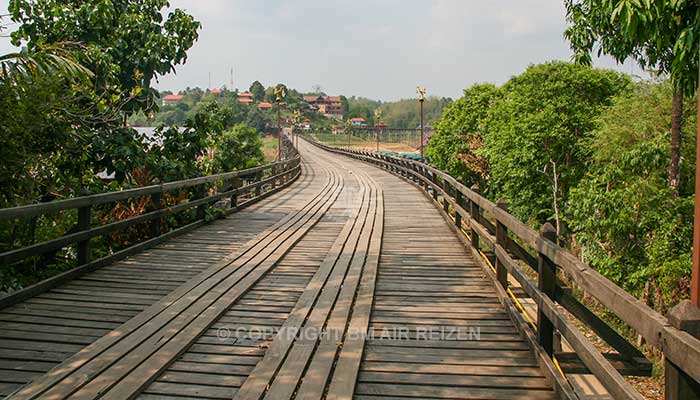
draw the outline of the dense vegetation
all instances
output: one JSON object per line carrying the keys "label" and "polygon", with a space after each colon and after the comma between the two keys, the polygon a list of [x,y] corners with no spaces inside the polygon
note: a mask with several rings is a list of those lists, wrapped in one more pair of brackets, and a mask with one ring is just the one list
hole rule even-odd
{"label": "dense vegetation", "polygon": [[[267,109],[260,109],[257,104],[239,103],[239,91],[225,88],[217,92],[197,88],[187,88],[177,93],[185,97],[175,103],[164,103],[156,112],[133,114],[128,121],[130,125],[156,127],[162,125],[171,125],[180,126],[210,104],[215,103],[226,109],[228,123],[245,124],[261,132],[274,130],[276,125],[276,109],[274,87],[265,88],[256,80],[249,88],[255,101],[272,103],[273,108]],[[282,103],[282,111],[281,115],[284,120],[292,117],[295,111],[299,111],[304,118],[309,118],[313,124],[326,127],[331,125],[332,121],[316,113],[304,111],[306,104],[303,100],[302,94],[296,90],[288,88]],[[161,97],[171,94],[170,90],[160,93]]]}
{"label": "dense vegetation", "polygon": [[[276,115],[273,109],[261,110],[254,104],[242,104],[237,101],[239,91],[225,88],[218,93],[196,87],[177,92],[185,98],[174,104],[165,104],[155,113],[141,113],[133,115],[129,118],[129,124],[137,126],[179,125],[192,116],[207,103],[216,102],[230,109],[237,120],[261,131],[275,124]],[[345,120],[361,116],[371,127],[375,122],[375,111],[381,111],[381,120],[389,126],[399,128],[417,128],[420,124],[419,102],[415,99],[406,99],[390,102],[385,102],[359,97],[347,97],[340,95]],[[294,89],[289,89],[283,103],[283,117],[290,117],[296,111],[302,112],[304,118],[310,119],[316,128],[326,129],[341,122],[323,117],[316,113],[308,111],[302,95],[319,93],[302,93]],[[432,126],[440,117],[444,109],[452,100],[448,98],[428,97],[424,104],[424,116],[426,126]],[[263,101],[275,104],[275,98],[272,87],[266,88],[256,80],[247,90],[252,93],[255,101]],[[161,97],[172,93],[166,90]]]}
{"label": "dense vegetation", "polygon": [[[9,4],[10,18],[18,27],[11,35],[14,44],[23,46],[22,52],[0,56],[0,194],[0,207],[9,207],[188,178],[249,167],[263,162],[262,143],[257,129],[265,127],[261,119],[250,116],[242,121],[232,106],[214,101],[204,101],[175,124],[163,124],[147,137],[126,125],[127,119],[137,115],[149,115],[158,111],[159,93],[151,87],[153,79],[168,73],[186,60],[188,50],[197,39],[200,24],[181,9],[170,9],[167,0],[132,0],[68,2],[52,0],[12,0]],[[75,212],[0,223],[0,252],[59,237],[74,229],[77,219]],[[75,265],[75,249],[69,248],[2,267],[0,271],[0,291],[16,289]],[[107,223],[137,215],[151,207],[150,200],[146,198],[94,209],[93,222]],[[144,227],[138,226],[122,234],[93,240],[93,254],[102,256],[118,250],[126,243],[143,237]],[[168,206],[184,201],[198,194],[183,192],[166,196],[162,201]],[[164,226],[173,228],[186,223],[191,216],[185,214],[166,219]],[[247,127],[241,122],[250,122],[253,127]]]}
{"label": "dense vegetation", "polygon": [[[400,128],[417,128],[420,124],[420,113],[419,104],[416,99],[406,99],[390,102],[385,102],[367,99],[367,98],[353,96],[346,99],[348,103],[346,118],[362,117],[372,126],[375,121],[375,111],[381,110],[381,118],[384,123],[391,127]],[[444,109],[452,100],[448,98],[427,97],[424,103],[424,117],[426,126],[432,126],[440,117]]]}
{"label": "dense vegetation", "polygon": [[[481,83],[465,89],[464,96],[448,106],[438,124],[426,152],[432,163],[459,178],[468,185],[477,184],[490,199],[504,198],[515,215],[535,226],[549,221],[559,227],[561,239],[612,280],[664,311],[688,294],[692,236],[694,148],[692,141],[683,144],[679,194],[675,197],[667,179],[670,160],[670,130],[674,87],[669,81],[633,82],[619,73],[563,62],[554,62],[532,66],[500,87]],[[685,106],[683,134],[692,137],[696,122],[694,103]]]}

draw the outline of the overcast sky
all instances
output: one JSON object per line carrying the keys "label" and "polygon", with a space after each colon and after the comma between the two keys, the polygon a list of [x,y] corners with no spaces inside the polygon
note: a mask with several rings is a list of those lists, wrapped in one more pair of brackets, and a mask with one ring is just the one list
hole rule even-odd
{"label": "overcast sky", "polygon": [[[174,91],[190,86],[208,87],[211,72],[213,87],[230,86],[230,70],[234,69],[234,87],[246,88],[256,79],[268,86],[281,82],[302,91],[309,91],[318,84],[329,94],[357,95],[384,100],[413,97],[417,85],[425,86],[430,94],[458,98],[462,89],[476,82],[502,83],[531,64],[552,60],[570,60],[571,51],[562,36],[566,24],[563,0],[322,0],[171,0],[171,6],[185,9],[203,23],[199,40],[190,51],[187,63],[177,67],[177,73],[160,78],[157,87]],[[596,65],[639,74],[639,68],[632,65],[618,66],[611,59],[596,60]],[[10,49],[7,39],[0,37],[0,52]],[[7,9],[8,0],[0,0],[0,14]]]}

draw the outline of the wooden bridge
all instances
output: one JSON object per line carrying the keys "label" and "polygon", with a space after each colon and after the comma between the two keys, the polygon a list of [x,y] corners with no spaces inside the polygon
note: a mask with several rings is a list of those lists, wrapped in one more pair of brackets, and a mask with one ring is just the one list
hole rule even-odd
{"label": "wooden bridge", "polygon": [[[61,238],[0,254],[3,264],[70,245],[76,247],[81,265],[76,269],[0,299],[0,396],[15,399],[105,398],[176,399],[518,399],[587,398],[592,387],[603,391],[596,398],[642,399],[622,375],[648,375],[652,369],[645,356],[575,299],[570,284],[588,293],[666,354],[669,385],[696,391],[700,373],[700,342],[596,273],[553,242],[551,232],[537,233],[508,214],[504,204],[494,204],[444,174],[418,162],[353,151],[342,151],[299,140],[299,157],[290,149],[289,160],[256,169],[122,192],[0,211],[0,219],[15,220],[62,210],[78,209],[80,230]],[[158,208],[126,221],[95,227],[90,222],[90,207],[139,196],[159,197],[167,191],[203,185],[216,188],[185,204]],[[89,251],[90,238],[150,221],[154,237],[123,250],[93,261]],[[198,220],[164,234],[157,222],[165,215],[196,208]],[[612,352],[601,353],[579,330],[585,325],[608,343]],[[205,208],[225,206],[228,217],[205,224]]]}

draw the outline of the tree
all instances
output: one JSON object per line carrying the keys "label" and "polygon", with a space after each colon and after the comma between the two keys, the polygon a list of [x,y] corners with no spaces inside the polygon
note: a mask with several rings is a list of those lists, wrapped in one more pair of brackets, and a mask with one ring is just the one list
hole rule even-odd
{"label": "tree", "polygon": [[340,99],[342,110],[343,115],[345,115],[349,113],[350,108],[348,100],[346,96],[342,95],[341,94]]}
{"label": "tree", "polygon": [[670,159],[668,173],[668,183],[673,195],[677,195],[680,182],[681,140],[683,100],[684,94],[690,96],[696,91],[698,79],[698,54],[700,46],[697,33],[700,29],[700,16],[697,2],[684,0],[677,1],[659,0],[636,1],[620,0],[566,0],[567,20],[572,24],[565,32],[565,36],[569,41],[574,52],[574,59],[580,63],[591,64],[590,54],[597,45],[599,54],[607,54],[622,62],[630,58],[634,60],[646,69],[654,69],[660,74],[668,74],[676,90],[672,102]]}
{"label": "tree", "polygon": [[265,88],[260,82],[256,80],[251,85],[249,89],[249,90],[252,94],[255,101],[258,102],[262,101],[265,97]]}
{"label": "tree", "polygon": [[[612,105],[603,112],[589,142],[591,153],[587,174],[571,191],[569,201],[569,218],[576,242],[586,260],[602,273],[632,293],[639,295],[661,312],[688,295],[688,279],[691,269],[691,255],[693,208],[693,155],[695,150],[693,141],[684,142],[681,150],[683,157],[690,161],[683,164],[678,197],[672,197],[667,182],[667,167],[669,160],[669,121],[672,110],[671,99],[675,92],[674,86],[668,82],[657,83],[643,82],[635,85],[633,91],[623,93],[615,98]],[[692,135],[696,121],[690,116],[682,134]],[[688,116],[695,115],[695,103],[689,102],[684,110]]]}
{"label": "tree", "polygon": [[[127,173],[136,166],[144,166],[142,153],[149,145],[132,131],[124,127],[127,115],[142,112],[148,114],[155,105],[156,92],[150,86],[152,79],[172,71],[174,66],[186,60],[186,52],[196,40],[200,24],[189,15],[178,9],[172,11],[164,18],[162,12],[169,6],[166,0],[118,0],[114,1],[94,0],[75,2],[52,0],[11,0],[8,7],[13,21],[21,25],[11,34],[14,45],[26,44],[27,53],[39,56],[48,49],[68,44],[78,48],[70,53],[75,56],[75,61],[91,72],[89,79],[78,82],[65,80],[58,76],[51,76],[52,82],[35,80],[31,84],[31,90],[17,97],[22,108],[16,108],[9,113],[20,110],[30,116],[41,116],[42,123],[26,123],[37,127],[37,135],[25,135],[29,148],[38,143],[34,157],[27,157],[22,169],[28,174],[38,170],[45,171],[48,177],[45,182],[62,181],[63,189],[54,185],[34,188],[43,197],[49,192],[65,196],[78,193],[83,186],[92,183],[95,190],[104,190],[94,178],[94,174],[105,169],[109,171],[127,171],[117,177],[125,178]],[[53,62],[57,60],[55,54],[42,54]],[[124,151],[123,157],[109,151],[115,150]],[[0,118],[3,124],[9,119],[17,116]],[[52,143],[53,148],[43,146],[48,142]],[[57,179],[65,174],[65,180]],[[45,105],[41,99],[48,99]]]}
{"label": "tree", "polygon": [[217,173],[228,172],[239,169],[250,168],[260,164],[264,161],[264,155],[262,149],[262,142],[259,134],[255,129],[242,124],[238,124],[231,129],[226,131],[215,140],[214,153],[214,171]]}
{"label": "tree", "polygon": [[58,43],[37,48],[31,53],[26,47],[19,52],[0,55],[0,81],[9,84],[14,84],[16,88],[20,89],[22,85],[47,76],[55,76],[60,75],[73,79],[85,80],[94,76],[92,72],[77,61],[74,52],[80,49],[79,45],[71,43]]}
{"label": "tree", "polygon": [[438,168],[447,172],[469,186],[476,183],[481,187],[485,188],[490,168],[487,160],[478,153],[482,146],[487,127],[483,125],[489,112],[500,96],[500,90],[492,84],[476,84],[464,90],[464,96],[445,108],[435,127],[435,133],[431,137],[426,150],[426,154],[430,162]]}
{"label": "tree", "polygon": [[264,131],[267,125],[270,120],[269,113],[265,113],[257,107],[253,107],[247,114],[246,118],[244,122],[246,125],[260,132]]}
{"label": "tree", "polygon": [[172,10],[164,20],[163,12],[169,5],[168,0],[94,0],[75,2],[52,0],[11,0],[8,9],[12,16],[12,20],[20,24],[17,30],[12,33],[13,44],[17,46],[26,41],[30,52],[45,45],[64,42],[78,42],[86,49],[80,61],[94,73],[95,96],[108,106],[118,105],[128,114],[140,111],[148,111],[155,107],[155,100],[158,94],[150,85],[153,79],[173,71],[175,65],[185,62],[188,50],[198,38],[197,32],[201,25],[181,9]]}
{"label": "tree", "polygon": [[619,73],[563,62],[552,62],[539,65],[530,66],[524,73],[509,80],[503,87],[503,100],[496,103],[486,122],[489,131],[485,138],[485,145],[478,153],[486,157],[491,167],[490,191],[496,197],[503,197],[511,203],[512,210],[518,217],[538,223],[554,221],[559,229],[569,189],[576,185],[585,172],[589,150],[586,144],[595,126],[595,119],[610,102],[612,97],[625,89],[629,83],[629,79]]}

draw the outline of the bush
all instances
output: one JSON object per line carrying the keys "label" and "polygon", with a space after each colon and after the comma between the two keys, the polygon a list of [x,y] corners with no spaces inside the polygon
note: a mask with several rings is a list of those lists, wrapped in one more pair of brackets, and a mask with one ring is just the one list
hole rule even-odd
{"label": "bush", "polygon": [[253,167],[263,162],[264,158],[262,147],[262,142],[259,134],[255,129],[243,124],[239,124],[219,136],[215,139],[214,152],[214,172],[218,173]]}
{"label": "bush", "polygon": [[[635,85],[634,90],[616,97],[612,105],[598,119],[598,126],[588,144],[592,152],[586,175],[571,192],[569,203],[571,229],[575,231],[575,239],[585,258],[603,274],[632,293],[643,298],[662,312],[688,295],[688,279],[691,269],[690,255],[692,242],[693,198],[694,142],[688,139],[682,145],[683,165],[680,196],[674,196],[668,185],[672,86],[668,83],[644,83]],[[684,114],[690,117],[684,122],[684,137],[694,137],[695,121],[691,116],[695,115],[694,102],[687,102]]]}

